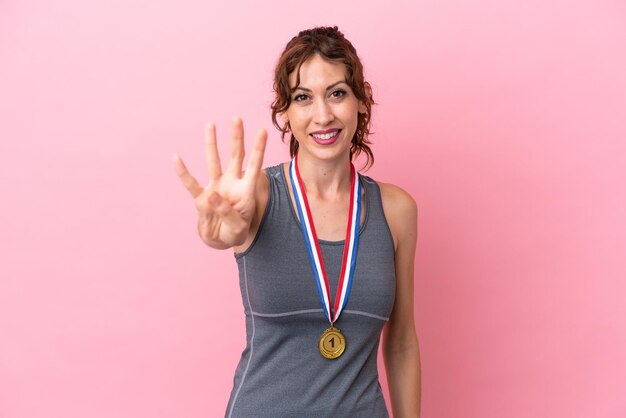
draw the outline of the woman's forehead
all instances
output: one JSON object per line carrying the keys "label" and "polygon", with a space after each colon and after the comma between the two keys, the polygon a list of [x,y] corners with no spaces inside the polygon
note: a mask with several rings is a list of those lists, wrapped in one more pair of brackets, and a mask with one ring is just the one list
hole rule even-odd
{"label": "woman's forehead", "polygon": [[[324,88],[340,81],[345,81],[346,77],[346,68],[344,64],[327,60],[316,53],[302,63],[299,70],[299,83],[298,87],[303,87],[309,89],[320,88]],[[297,68],[289,76],[289,83],[291,88],[295,88],[297,80]]]}

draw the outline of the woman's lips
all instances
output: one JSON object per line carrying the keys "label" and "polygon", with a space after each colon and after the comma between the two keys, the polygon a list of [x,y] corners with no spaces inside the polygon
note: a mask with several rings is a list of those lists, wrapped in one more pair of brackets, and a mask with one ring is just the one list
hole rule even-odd
{"label": "woman's lips", "polygon": [[332,129],[324,131],[317,131],[314,133],[309,134],[317,144],[322,145],[330,145],[334,143],[338,138],[341,131],[340,129]]}

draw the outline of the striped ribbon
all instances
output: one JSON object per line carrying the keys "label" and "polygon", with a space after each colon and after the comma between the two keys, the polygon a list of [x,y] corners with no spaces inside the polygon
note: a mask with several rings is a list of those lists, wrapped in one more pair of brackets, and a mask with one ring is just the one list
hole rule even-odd
{"label": "striped ribbon", "polygon": [[290,165],[290,178],[293,190],[302,231],[315,277],[319,295],[324,311],[331,324],[337,321],[349,298],[356,262],[356,257],[358,246],[358,235],[361,205],[361,189],[354,166],[351,162],[351,177],[350,204],[342,264],[334,306],[332,310],[330,304],[330,287],[323,260],[304,186],[298,168],[298,158],[296,154]]}

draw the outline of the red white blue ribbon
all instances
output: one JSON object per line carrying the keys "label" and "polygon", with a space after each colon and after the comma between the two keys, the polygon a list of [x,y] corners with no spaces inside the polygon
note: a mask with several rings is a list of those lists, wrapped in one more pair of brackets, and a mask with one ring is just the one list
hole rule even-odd
{"label": "red white blue ribbon", "polygon": [[358,245],[361,202],[361,189],[354,166],[351,162],[351,176],[350,205],[341,271],[333,309],[331,311],[330,298],[330,288],[322,256],[304,186],[298,170],[297,154],[290,163],[290,178],[293,190],[302,231],[308,251],[311,264],[315,277],[320,299],[325,313],[331,324],[337,321],[341,312],[346,305],[350,294],[356,261]]}

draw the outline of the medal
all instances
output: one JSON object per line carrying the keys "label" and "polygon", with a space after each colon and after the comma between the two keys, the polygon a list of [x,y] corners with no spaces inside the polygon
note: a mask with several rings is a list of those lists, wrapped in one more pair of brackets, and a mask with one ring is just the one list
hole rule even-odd
{"label": "medal", "polygon": [[334,359],[340,356],[344,352],[346,345],[345,341],[345,337],[341,334],[340,330],[332,326],[327,329],[323,333],[319,340],[318,347],[320,352],[325,358],[330,359]]}
{"label": "medal", "polygon": [[345,338],[338,328],[333,326],[347,302],[350,293],[356,260],[361,203],[361,190],[354,164],[350,164],[351,181],[350,192],[350,204],[342,264],[334,306],[331,310],[330,297],[330,288],[322,256],[304,186],[298,170],[298,155],[296,155],[290,165],[290,178],[302,231],[315,277],[321,304],[331,326],[323,332],[318,343],[319,352],[326,358],[333,359],[338,357],[344,352],[346,345]]}

